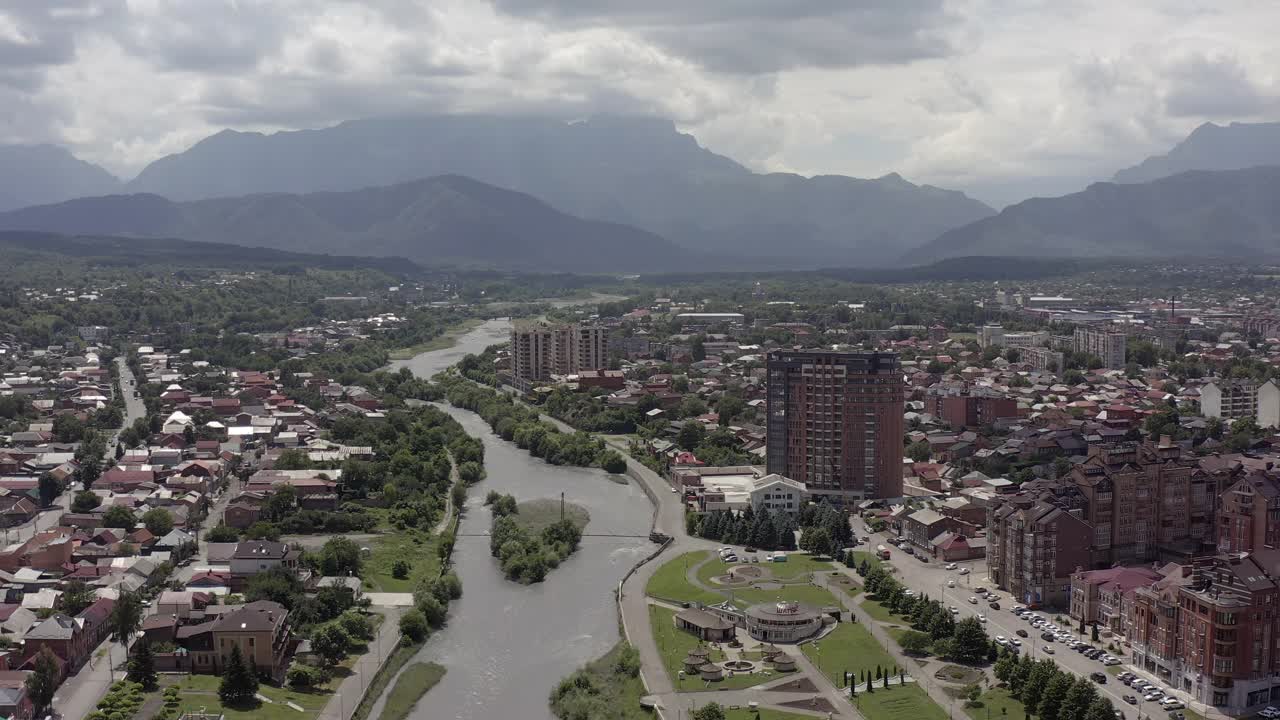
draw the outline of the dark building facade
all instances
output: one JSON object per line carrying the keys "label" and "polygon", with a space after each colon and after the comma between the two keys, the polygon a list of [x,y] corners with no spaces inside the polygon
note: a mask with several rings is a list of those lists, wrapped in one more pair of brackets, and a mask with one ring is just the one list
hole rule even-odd
{"label": "dark building facade", "polygon": [[767,470],[804,483],[814,500],[826,499],[839,506],[853,506],[863,499],[900,497],[902,493],[904,385],[897,354],[889,353],[807,350],[771,352],[768,357],[767,426]]}

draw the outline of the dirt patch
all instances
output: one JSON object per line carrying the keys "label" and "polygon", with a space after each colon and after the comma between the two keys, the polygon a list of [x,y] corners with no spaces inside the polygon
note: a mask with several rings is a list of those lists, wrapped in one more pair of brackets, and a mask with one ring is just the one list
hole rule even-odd
{"label": "dirt patch", "polygon": [[819,691],[813,681],[807,677],[801,677],[779,685],[774,685],[767,688],[767,691],[788,692],[800,692],[811,693]]}
{"label": "dirt patch", "polygon": [[966,685],[977,682],[982,676],[981,671],[973,668],[949,664],[942,667],[934,673],[935,678],[941,681]]}
{"label": "dirt patch", "polygon": [[810,710],[818,712],[835,712],[836,708],[828,701],[824,698],[820,697],[814,697],[808,699],[785,702],[780,706],[806,710]]}

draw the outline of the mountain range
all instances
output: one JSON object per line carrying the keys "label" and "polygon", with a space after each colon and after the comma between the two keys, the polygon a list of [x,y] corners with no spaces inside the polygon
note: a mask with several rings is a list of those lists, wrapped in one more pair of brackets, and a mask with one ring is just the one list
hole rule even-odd
{"label": "mountain range", "polygon": [[910,183],[894,173],[876,179],[756,173],[705,148],[664,119],[606,115],[570,123],[543,117],[468,116],[372,117],[326,128],[263,134],[225,130],[149,165],[127,184],[53,146],[0,146],[0,209],[23,207],[0,215],[0,227],[79,234],[182,238],[308,252],[408,257],[418,262],[545,271],[654,271],[696,266],[720,269],[878,267],[977,255],[1088,257],[1276,253],[1276,174],[1264,166],[1280,166],[1280,123],[1203,125],[1172,149],[1076,194],[1018,202],[999,213],[961,193]]}
{"label": "mountain range", "polygon": [[122,183],[101,167],[78,159],[64,148],[46,145],[0,145],[0,211],[38,204],[54,203],[73,198],[106,194],[119,191]]}
{"label": "mountain range", "polygon": [[1280,165],[1280,123],[1232,123],[1226,126],[1206,123],[1196,129],[1164,155],[1154,156],[1133,167],[1121,170],[1113,177],[1116,183],[1142,183],[1193,170],[1236,170],[1260,166]]}
{"label": "mountain range", "polygon": [[1280,166],[1215,172],[1191,171],[1143,184],[1095,183],[1082,192],[1058,198],[1028,200],[1007,208],[997,215],[944,233],[936,241],[905,257],[904,262],[917,263],[964,256],[1109,257],[1244,257],[1273,256],[1280,252]]}
{"label": "mountain range", "polygon": [[394,185],[353,191],[298,194],[276,193],[183,202],[176,202],[154,194],[117,195],[88,198],[0,213],[0,228],[77,235],[103,235],[168,238],[252,246],[302,253],[403,257],[425,264],[481,265],[524,270],[595,272],[632,268],[637,271],[675,268],[689,261],[686,253],[661,237],[628,226],[580,219],[561,212],[535,198],[459,176],[443,176]]}

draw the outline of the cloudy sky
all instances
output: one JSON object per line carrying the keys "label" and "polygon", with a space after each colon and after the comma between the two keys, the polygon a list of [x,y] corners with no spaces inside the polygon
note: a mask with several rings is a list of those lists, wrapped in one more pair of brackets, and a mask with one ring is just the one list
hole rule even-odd
{"label": "cloudy sky", "polygon": [[180,150],[222,127],[265,130],[322,126],[355,117],[404,112],[546,113],[571,118],[597,111],[663,114],[711,148],[758,169],[874,176],[895,171],[914,181],[962,189],[991,202],[1071,191],[1170,146],[1203,121],[1280,120],[1280,52],[1273,41],[1280,13],[1276,0],[302,0],[0,0],[0,142],[55,142],[127,178],[156,157]]}

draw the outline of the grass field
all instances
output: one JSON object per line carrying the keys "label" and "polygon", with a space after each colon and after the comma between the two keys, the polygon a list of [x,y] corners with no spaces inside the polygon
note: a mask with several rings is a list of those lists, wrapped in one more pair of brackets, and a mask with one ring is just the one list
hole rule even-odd
{"label": "grass field", "polygon": [[[769,573],[772,578],[784,581],[797,581],[806,582],[810,574],[816,571],[832,570],[831,561],[812,559],[809,555],[789,554],[787,562],[775,563],[762,561],[756,565]],[[743,562],[725,563],[717,558],[710,561],[699,569],[698,578],[705,583],[710,583],[711,578],[726,574],[731,567],[743,565]]]}
{"label": "grass field", "polygon": [[862,601],[861,605],[866,612],[873,618],[879,622],[909,625],[911,621],[904,616],[894,613],[878,601],[868,597]]}
{"label": "grass field", "polygon": [[413,346],[392,351],[388,356],[393,360],[402,360],[409,359],[424,352],[447,349],[453,346],[461,336],[481,325],[484,321],[478,318],[471,318],[449,328],[445,332],[429,341]]}
{"label": "grass field", "polygon": [[[965,708],[966,713],[976,720],[985,720],[989,717],[1023,720],[1027,715],[1023,704],[1011,695],[1007,689],[1001,688],[994,688],[982,694],[980,699],[984,707]],[[1002,709],[1006,714],[1001,714]]]}
{"label": "grass field", "polygon": [[[517,503],[517,514],[513,517],[518,525],[535,534],[559,520],[561,512],[561,502],[555,499],[546,498]],[[582,506],[566,502],[564,506],[564,514],[574,522],[577,527],[583,528],[588,524],[590,517],[588,511]]]}
{"label": "grass field", "polygon": [[725,709],[725,720],[814,720],[815,716],[790,713],[767,708],[760,708],[756,710],[752,710],[745,708],[737,708],[733,709]]}
{"label": "grass field", "polygon": [[414,663],[406,668],[398,677],[383,707],[379,720],[402,720],[407,717],[422,697],[444,677],[446,670],[443,666],[433,663]]}
{"label": "grass field", "polygon": [[733,591],[734,603],[739,606],[744,608],[755,604],[773,602],[780,600],[789,600],[799,602],[817,608],[839,604],[834,596],[825,589],[810,585],[797,585],[785,585],[778,589],[746,589]]}
{"label": "grass field", "polygon": [[897,664],[869,632],[858,623],[841,623],[830,633],[818,640],[803,644],[801,648],[805,655],[838,687],[842,684],[845,670],[857,675],[862,669],[873,673],[877,666],[890,671]]}
{"label": "grass field", "polygon": [[[363,574],[365,589],[375,592],[412,592],[423,577],[439,575],[440,561],[437,553],[438,537],[419,531],[402,531],[392,534],[383,535],[369,542],[371,553],[365,563]],[[410,572],[405,579],[394,578],[392,574],[394,563],[402,559],[410,563]]]}
{"label": "grass field", "polygon": [[[651,620],[656,641],[665,666],[677,691],[686,692],[714,689],[739,689],[749,687],[773,679],[777,679],[778,675],[761,673],[739,674],[714,683],[709,683],[697,677],[681,677],[680,672],[684,668],[683,661],[689,651],[701,644],[697,637],[674,626],[673,618],[675,614],[672,610],[656,606],[650,606]],[[712,661],[724,660],[723,651],[710,648]]]}
{"label": "grass field", "polygon": [[917,684],[908,684],[904,686],[895,686],[888,689],[877,689],[871,693],[863,693],[856,696],[855,705],[866,720],[947,720],[948,714],[928,697],[924,690]]}
{"label": "grass field", "polygon": [[701,602],[707,604],[719,603],[725,599],[721,595],[698,588],[687,581],[686,576],[687,568],[692,567],[708,556],[709,551],[694,551],[674,557],[659,568],[650,578],[646,585],[646,595],[681,602]]}
{"label": "grass field", "polygon": [[[333,695],[332,691],[301,692],[289,689],[277,688],[264,684],[260,685],[259,694],[272,701],[244,710],[223,707],[218,696],[218,691],[221,681],[220,677],[209,675],[192,675],[183,677],[180,682],[174,683],[180,690],[179,710],[183,712],[204,710],[205,714],[216,717],[220,714],[227,720],[312,720],[320,714]],[[301,713],[289,707],[285,702],[292,702],[304,708]]]}

